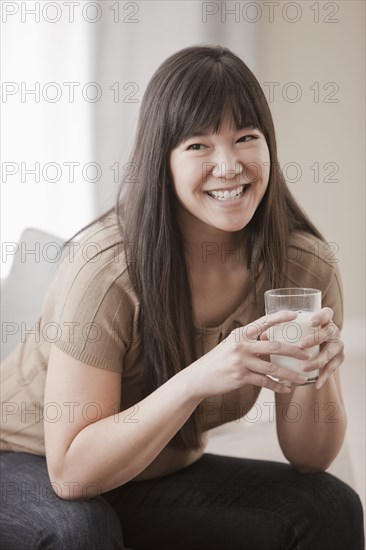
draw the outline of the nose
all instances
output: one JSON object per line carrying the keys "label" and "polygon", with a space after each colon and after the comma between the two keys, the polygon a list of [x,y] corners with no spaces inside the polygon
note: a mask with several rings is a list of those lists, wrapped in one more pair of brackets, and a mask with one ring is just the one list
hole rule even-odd
{"label": "nose", "polygon": [[236,158],[232,155],[226,155],[224,159],[222,156],[219,161],[215,163],[212,170],[212,174],[214,177],[219,178],[223,181],[230,180],[235,180],[240,182],[240,176],[243,171],[243,166],[241,162]]}

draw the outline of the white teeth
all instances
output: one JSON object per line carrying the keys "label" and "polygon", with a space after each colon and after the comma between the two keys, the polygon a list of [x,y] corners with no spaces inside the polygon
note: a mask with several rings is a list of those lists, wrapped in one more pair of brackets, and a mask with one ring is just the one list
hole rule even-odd
{"label": "white teeth", "polygon": [[209,192],[210,195],[220,200],[232,200],[236,198],[243,192],[244,186],[245,185],[242,185],[237,188],[233,190],[230,192],[226,190],[227,191],[213,191]]}

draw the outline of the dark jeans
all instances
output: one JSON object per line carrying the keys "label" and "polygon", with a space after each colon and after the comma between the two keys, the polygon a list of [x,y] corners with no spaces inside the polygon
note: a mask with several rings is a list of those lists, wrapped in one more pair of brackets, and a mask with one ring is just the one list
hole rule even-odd
{"label": "dark jeans", "polygon": [[87,500],[69,501],[59,498],[50,484],[45,458],[27,453],[1,452],[0,456],[1,466],[1,505],[0,546],[2,550],[109,550],[131,548],[138,550],[344,550],[364,550],[364,544],[362,507],[358,496],[349,486],[328,473],[300,474],[287,464],[273,462],[235,458],[206,454],[195,463],[180,472],[149,481],[130,482],[107,493]]}

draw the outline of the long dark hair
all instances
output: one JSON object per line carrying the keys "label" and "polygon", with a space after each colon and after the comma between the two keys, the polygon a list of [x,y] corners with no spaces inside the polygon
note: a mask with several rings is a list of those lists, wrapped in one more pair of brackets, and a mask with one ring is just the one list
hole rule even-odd
{"label": "long dark hair", "polygon": [[[265,271],[266,285],[273,288],[284,283],[286,250],[291,232],[295,230],[305,231],[321,239],[322,237],[291,195],[278,164],[275,134],[272,118],[265,96],[257,80],[243,61],[228,49],[220,46],[203,45],[185,48],[170,56],[155,72],[148,85],[142,100],[134,145],[129,159],[134,177],[120,186],[115,209],[121,232],[127,258],[133,253],[133,260],[128,263],[129,274],[141,304],[139,327],[144,356],[143,379],[143,395],[147,395],[195,360],[195,353],[191,291],[182,234],[174,214],[176,204],[169,164],[170,152],[189,137],[209,131],[218,132],[224,115],[229,110],[237,130],[252,125],[265,135],[270,154],[270,174],[267,190],[252,219],[242,232],[244,251],[253,294],[260,263]],[[169,445],[178,449],[195,449],[201,446],[200,405],[171,441]]]}

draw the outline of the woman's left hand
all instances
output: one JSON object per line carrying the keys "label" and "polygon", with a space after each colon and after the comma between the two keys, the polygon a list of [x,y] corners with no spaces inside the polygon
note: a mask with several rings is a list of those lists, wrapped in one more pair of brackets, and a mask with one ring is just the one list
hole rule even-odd
{"label": "woman's left hand", "polygon": [[320,345],[320,352],[312,359],[304,362],[303,369],[305,373],[319,368],[319,377],[316,386],[319,389],[334,372],[344,361],[344,345],[341,339],[340,331],[333,321],[333,310],[326,306],[312,316],[312,325],[314,328],[314,334],[301,339],[298,346],[304,349],[316,345]]}

